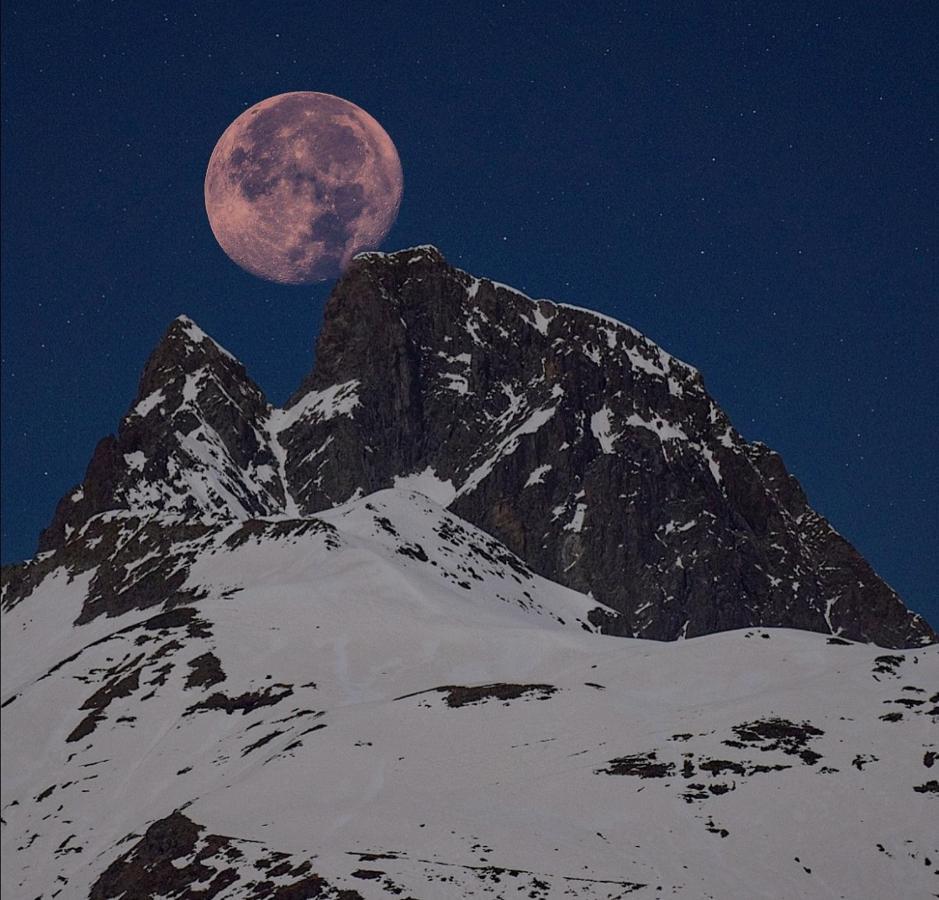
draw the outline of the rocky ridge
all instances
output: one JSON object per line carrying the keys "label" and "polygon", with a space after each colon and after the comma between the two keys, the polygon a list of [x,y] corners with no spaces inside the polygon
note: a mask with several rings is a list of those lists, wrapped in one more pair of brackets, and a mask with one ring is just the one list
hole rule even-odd
{"label": "rocky ridge", "polygon": [[[238,362],[186,317],[177,318],[147,364],[137,396],[115,435],[100,442],[82,483],[63,498],[34,558],[2,569],[2,881],[4,893],[34,897],[358,898],[515,896],[604,900],[623,897],[886,896],[932,888],[938,856],[934,823],[938,658],[932,634],[809,505],[775,453],[744,441],[709,397],[698,374],[628,327],[583,310],[537,300],[449,267],[432,247],[359,258],[330,298],[313,371],[284,410],[272,408]],[[686,641],[624,640],[606,635],[688,636],[750,620],[824,632],[750,626]]]}
{"label": "rocky ridge", "polygon": [[97,515],[118,509],[148,517],[225,522],[264,517],[303,517],[387,487],[414,488],[496,537],[541,575],[587,594],[620,614],[604,624],[613,633],[664,640],[752,626],[796,627],[899,648],[931,643],[937,637],[809,503],[778,455],[762,444],[746,442],[706,391],[701,375],[628,326],[590,311],[538,299],[451,267],[434,247],[421,247],[389,254],[363,254],[350,266],[328,300],[313,369],[284,409],[273,409],[239,363],[184,316],[174,322],[147,364],[137,397],[116,434],[99,443],[82,484],[62,500],[39,548],[61,553]]}

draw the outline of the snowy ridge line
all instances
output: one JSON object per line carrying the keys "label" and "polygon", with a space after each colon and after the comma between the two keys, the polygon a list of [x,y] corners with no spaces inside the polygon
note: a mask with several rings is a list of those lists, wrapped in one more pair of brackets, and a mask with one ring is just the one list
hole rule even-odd
{"label": "snowy ridge line", "polygon": [[181,323],[186,334],[194,343],[200,343],[207,341],[226,358],[240,365],[240,361],[229,351],[210,336],[200,327],[187,314],[179,314],[174,321]]}

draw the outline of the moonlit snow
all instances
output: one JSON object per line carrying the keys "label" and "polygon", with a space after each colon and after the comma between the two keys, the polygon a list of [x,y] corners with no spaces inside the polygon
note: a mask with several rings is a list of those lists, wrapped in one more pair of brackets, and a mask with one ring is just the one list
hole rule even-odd
{"label": "moonlit snow", "polygon": [[[365,897],[648,897],[791,898],[925,896],[935,885],[934,767],[938,664],[936,649],[896,652],[791,630],[750,629],[669,644],[604,637],[589,623],[593,600],[534,575],[500,544],[413,490],[397,489],[355,500],[313,519],[220,525],[202,540],[183,586],[203,596],[187,615],[141,609],[74,628],[90,580],[59,571],[3,616],[3,882],[11,896],[86,896],[108,867],[112,878],[150,851],[144,833],[187,820],[204,829],[198,844],[172,861],[162,896],[177,896],[171,873],[183,873],[201,851],[204,884],[225,876],[219,897],[247,897],[280,859],[271,888],[299,883],[305,862],[334,889]],[[212,834],[224,836],[236,852],[210,854]]]}

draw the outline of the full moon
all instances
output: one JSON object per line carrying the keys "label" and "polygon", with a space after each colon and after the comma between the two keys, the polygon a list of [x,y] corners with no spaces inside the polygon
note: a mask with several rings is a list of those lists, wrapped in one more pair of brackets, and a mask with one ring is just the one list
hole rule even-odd
{"label": "full moon", "polygon": [[205,177],[205,205],[212,231],[225,253],[242,268],[262,278],[285,284],[307,284],[337,277],[356,253],[378,247],[394,222],[402,199],[403,179],[400,161],[392,140],[377,121],[357,105],[333,95],[315,92],[291,92],[267,98],[245,111],[225,130],[212,152]]}

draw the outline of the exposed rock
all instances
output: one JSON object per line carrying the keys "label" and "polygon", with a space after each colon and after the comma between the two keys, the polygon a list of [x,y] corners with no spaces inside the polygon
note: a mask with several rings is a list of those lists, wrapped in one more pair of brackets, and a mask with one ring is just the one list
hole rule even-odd
{"label": "exposed rock", "polygon": [[214,710],[221,710],[230,715],[236,712],[246,715],[258,708],[274,705],[293,694],[292,685],[275,684],[256,691],[250,691],[234,697],[228,696],[220,692],[213,693],[207,698],[189,707],[186,711],[186,715],[203,711]]}
{"label": "exposed rock", "polygon": [[675,767],[672,762],[658,762],[656,752],[652,751],[645,754],[634,755],[617,758],[610,761],[607,768],[596,770],[596,774],[603,774],[633,776],[641,778],[663,778],[673,774]]}
{"label": "exposed rock", "polygon": [[388,254],[366,254],[351,266],[328,300],[313,369],[287,408],[292,423],[282,433],[288,479],[302,511],[310,513],[405,478],[506,544],[539,573],[587,593],[625,615],[606,624],[611,631],[664,640],[753,625],[790,626],[898,647],[929,643],[937,637],[808,504],[800,487],[774,451],[744,441],[707,393],[699,374],[629,327],[588,311],[530,299],[513,290],[453,269],[433,247]]}
{"label": "exposed rock", "polygon": [[130,849],[112,862],[93,885],[90,894],[91,900],[104,900],[121,897],[152,898],[174,896],[209,898],[230,894],[237,887],[239,895],[257,900],[300,900],[304,898],[322,898],[328,900],[363,900],[355,890],[339,889],[314,872],[309,861],[292,858],[285,854],[272,851],[254,841],[246,841],[213,834],[204,834],[205,829],[188,818],[180,811],[175,812],[153,823]]}
{"label": "exposed rock", "polygon": [[399,700],[432,692],[445,693],[447,705],[453,708],[482,703],[488,700],[500,700],[506,702],[520,698],[545,700],[558,691],[555,686],[546,684],[518,684],[496,683],[487,685],[467,686],[447,685],[395,698]]}
{"label": "exposed rock", "polygon": [[735,747],[754,747],[765,752],[780,751],[788,755],[799,756],[806,765],[812,765],[823,757],[807,747],[809,742],[823,735],[824,731],[806,722],[799,724],[782,718],[774,717],[740,724],[733,729],[737,739],[724,740],[724,744]]}
{"label": "exposed rock", "polygon": [[[587,594],[620,614],[596,609],[589,622],[609,633],[667,640],[756,625],[808,629],[899,648],[935,642],[936,635],[809,504],[777,454],[761,444],[745,442],[707,392],[698,373],[628,326],[592,312],[528,297],[506,287],[452,268],[434,248],[362,255],[350,266],[328,300],[313,369],[284,410],[272,410],[243,367],[184,316],[175,321],[147,364],[135,402],[115,435],[99,443],[82,484],[63,499],[40,541],[40,557],[4,570],[4,606],[16,604],[60,564],[71,575],[97,568],[81,621],[165,602],[171,605],[199,600],[182,586],[203,532],[241,522],[228,538],[232,545],[264,536],[292,539],[323,524],[302,519],[355,496],[396,485],[412,486],[500,540],[533,571]],[[425,548],[403,544],[398,552],[420,562]],[[158,537],[165,528],[177,529],[170,543]]]}
{"label": "exposed rock", "polygon": [[97,446],[82,483],[59,502],[52,522],[40,537],[39,551],[62,547],[91,516],[104,511],[126,509],[140,514],[177,512],[188,517],[241,518],[283,510],[284,494],[277,461],[266,427],[271,409],[259,388],[248,377],[243,366],[185,316],[176,318],[145,366],[136,399],[122,421],[117,435],[104,438]]}
{"label": "exposed rock", "polygon": [[207,688],[224,681],[226,677],[219,660],[210,650],[189,661],[188,665],[192,670],[188,676],[184,687],[189,689],[198,687]]}

